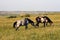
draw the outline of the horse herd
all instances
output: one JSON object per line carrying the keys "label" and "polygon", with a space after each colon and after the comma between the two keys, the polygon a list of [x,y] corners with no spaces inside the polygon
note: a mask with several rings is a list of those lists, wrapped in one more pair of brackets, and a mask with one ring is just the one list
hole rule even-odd
{"label": "horse herd", "polygon": [[33,20],[32,22],[32,20],[28,18],[24,18],[23,20],[18,20],[13,23],[13,27],[17,30],[18,30],[20,26],[25,26],[25,30],[26,29],[28,28],[28,24],[30,24],[36,28],[39,27],[39,23],[43,23],[45,28],[48,24],[48,22],[51,26],[53,23],[50,19],[50,18],[46,16],[41,17],[37,16],[39,17],[36,17],[36,22],[35,24]]}

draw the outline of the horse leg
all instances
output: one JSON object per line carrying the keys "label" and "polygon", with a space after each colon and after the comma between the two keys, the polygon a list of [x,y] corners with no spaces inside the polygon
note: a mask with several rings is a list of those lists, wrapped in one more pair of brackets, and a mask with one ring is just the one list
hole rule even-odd
{"label": "horse leg", "polygon": [[39,22],[37,22],[36,26],[40,27],[39,26]]}
{"label": "horse leg", "polygon": [[19,27],[19,24],[18,26],[16,21],[13,25],[13,26],[16,30],[17,31]]}
{"label": "horse leg", "polygon": [[44,21],[44,26],[45,28],[46,24]]}
{"label": "horse leg", "polygon": [[18,25],[17,24],[16,31],[18,30],[21,25],[22,27],[22,24]]}
{"label": "horse leg", "polygon": [[25,29],[29,28],[27,27],[29,26],[25,25]]}
{"label": "horse leg", "polygon": [[16,30],[17,31],[19,27],[17,27]]}
{"label": "horse leg", "polygon": [[53,23],[50,23],[50,27],[52,24]]}
{"label": "horse leg", "polygon": [[48,24],[49,23],[46,23],[46,27]]}

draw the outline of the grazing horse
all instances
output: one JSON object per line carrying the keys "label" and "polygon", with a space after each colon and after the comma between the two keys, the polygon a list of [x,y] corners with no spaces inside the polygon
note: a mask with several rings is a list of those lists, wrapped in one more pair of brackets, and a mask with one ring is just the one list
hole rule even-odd
{"label": "grazing horse", "polygon": [[27,26],[29,23],[33,26],[35,26],[33,21],[28,18],[23,19],[25,20],[18,20],[13,23],[13,27],[16,28],[17,31],[20,26],[25,26],[25,30],[26,29],[29,27]]}
{"label": "grazing horse", "polygon": [[47,24],[48,22],[51,26],[53,22],[46,16],[41,17],[37,16],[39,17],[36,17],[36,23],[37,21],[36,26],[40,27],[39,26],[39,23],[44,23],[44,28]]}

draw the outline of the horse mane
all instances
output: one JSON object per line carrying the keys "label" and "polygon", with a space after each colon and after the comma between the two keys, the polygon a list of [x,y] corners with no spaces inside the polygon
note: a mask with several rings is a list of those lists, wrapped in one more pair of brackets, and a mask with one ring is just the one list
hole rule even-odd
{"label": "horse mane", "polygon": [[33,23],[33,21],[31,19],[27,18],[26,19],[30,22],[28,23]]}

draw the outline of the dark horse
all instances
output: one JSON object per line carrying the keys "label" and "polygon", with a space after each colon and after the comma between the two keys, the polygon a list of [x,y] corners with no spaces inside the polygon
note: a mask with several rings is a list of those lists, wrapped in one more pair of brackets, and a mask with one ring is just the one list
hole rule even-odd
{"label": "dark horse", "polygon": [[25,20],[18,20],[14,22],[13,26],[17,31],[20,26],[25,26],[25,29],[29,28],[28,27],[29,22],[31,25],[35,27],[34,23],[31,19],[27,18],[23,19]]}
{"label": "dark horse", "polygon": [[36,17],[36,23],[37,21],[36,26],[40,27],[39,26],[39,23],[44,23],[44,28],[47,24],[48,22],[51,26],[53,22],[46,16],[41,17],[37,16],[39,17]]}

